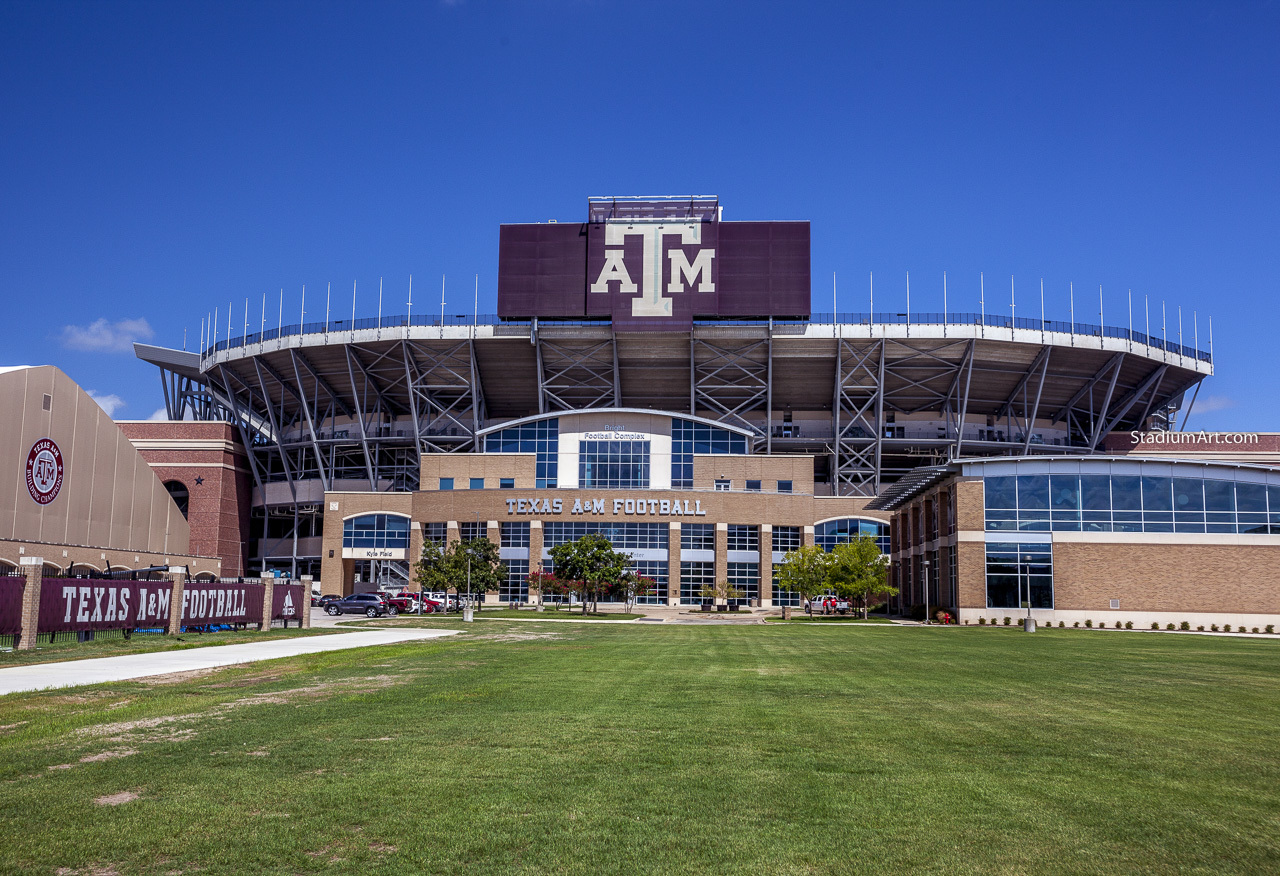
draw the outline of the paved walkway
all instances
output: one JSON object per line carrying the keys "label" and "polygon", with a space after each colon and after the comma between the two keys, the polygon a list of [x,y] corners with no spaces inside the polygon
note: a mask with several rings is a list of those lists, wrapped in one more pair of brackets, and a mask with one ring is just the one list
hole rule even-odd
{"label": "paved walkway", "polygon": [[306,654],[430,639],[458,634],[456,630],[386,629],[231,645],[213,645],[183,650],[58,662],[0,669],[0,695],[18,692],[70,687],[214,668]]}

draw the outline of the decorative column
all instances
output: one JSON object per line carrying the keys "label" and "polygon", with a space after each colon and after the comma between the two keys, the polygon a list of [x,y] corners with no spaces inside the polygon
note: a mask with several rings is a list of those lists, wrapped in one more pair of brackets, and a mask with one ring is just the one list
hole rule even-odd
{"label": "decorative column", "polygon": [[170,567],[170,571],[167,576],[172,583],[172,591],[170,607],[170,617],[167,630],[167,634],[176,636],[180,633],[184,606],[185,572],[179,567]]}
{"label": "decorative column", "polygon": [[39,608],[43,571],[43,557],[20,557],[25,579],[21,603],[21,626],[16,648],[20,650],[33,649],[36,645],[39,620]]}

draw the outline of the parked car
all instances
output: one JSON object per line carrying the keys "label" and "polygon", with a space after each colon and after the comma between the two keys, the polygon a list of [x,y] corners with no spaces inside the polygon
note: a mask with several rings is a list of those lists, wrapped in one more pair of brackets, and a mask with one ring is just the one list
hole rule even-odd
{"label": "parked car", "polygon": [[329,604],[325,610],[331,616],[338,616],[342,614],[363,614],[369,618],[380,617],[384,615],[393,617],[397,615],[398,611],[395,606],[387,602],[381,594],[375,593],[360,593],[350,595]]}
{"label": "parked car", "polygon": [[405,613],[416,611],[416,601],[411,593],[400,593],[380,592],[378,595],[382,596],[385,601],[395,608],[398,612]]}
{"label": "parked car", "polygon": [[342,599],[342,596],[334,594],[325,594],[312,601],[313,606],[321,608],[327,608],[327,606]]}

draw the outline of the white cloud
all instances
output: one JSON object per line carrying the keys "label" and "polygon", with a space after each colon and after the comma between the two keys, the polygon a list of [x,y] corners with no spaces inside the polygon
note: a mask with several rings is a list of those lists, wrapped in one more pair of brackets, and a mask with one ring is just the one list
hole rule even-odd
{"label": "white cloud", "polygon": [[148,421],[167,421],[169,420],[167,409],[162,407],[153,412],[150,416],[145,419]]}
{"label": "white cloud", "polygon": [[1192,415],[1212,413],[1236,407],[1236,401],[1228,397],[1219,395],[1208,395],[1196,399],[1195,403],[1191,410]]}
{"label": "white cloud", "polygon": [[132,343],[136,340],[149,340],[154,336],[154,332],[145,318],[119,320],[113,323],[102,317],[86,326],[67,325],[62,328],[62,345],[69,349],[90,352],[102,352],[125,353],[132,352]]}
{"label": "white cloud", "polygon": [[114,413],[118,410],[126,406],[126,402],[119,396],[115,394],[101,394],[92,389],[85,390],[89,396],[94,399],[109,417],[114,417]]}

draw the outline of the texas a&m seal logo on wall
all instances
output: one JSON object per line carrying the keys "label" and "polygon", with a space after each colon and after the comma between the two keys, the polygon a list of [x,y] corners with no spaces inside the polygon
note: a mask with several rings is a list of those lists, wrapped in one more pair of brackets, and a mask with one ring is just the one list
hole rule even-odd
{"label": "texas a&m seal logo on wall", "polygon": [[26,460],[26,482],[31,498],[40,505],[47,505],[57,497],[63,481],[64,467],[61,451],[53,440],[43,437],[33,445]]}

